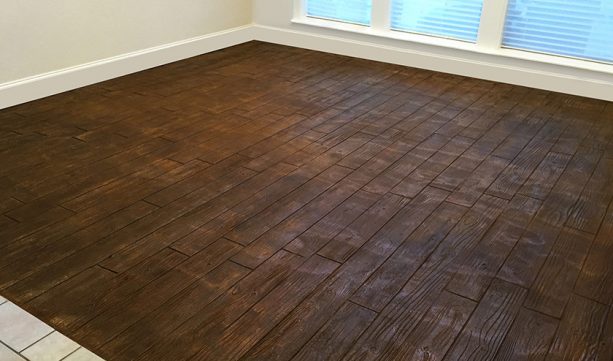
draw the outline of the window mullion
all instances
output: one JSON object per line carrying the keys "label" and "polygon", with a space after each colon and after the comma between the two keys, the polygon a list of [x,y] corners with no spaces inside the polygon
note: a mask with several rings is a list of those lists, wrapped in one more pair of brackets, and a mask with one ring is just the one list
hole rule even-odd
{"label": "window mullion", "polygon": [[482,48],[495,49],[499,49],[502,43],[504,27],[508,4],[509,0],[484,0],[480,23],[477,45]]}
{"label": "window mullion", "polygon": [[306,17],[306,9],[307,3],[306,5],[306,0],[294,0],[294,4],[293,13],[294,19],[301,19]]}
{"label": "window mullion", "polygon": [[372,6],[372,10],[371,27],[377,30],[389,30],[391,22],[391,0],[373,0]]}

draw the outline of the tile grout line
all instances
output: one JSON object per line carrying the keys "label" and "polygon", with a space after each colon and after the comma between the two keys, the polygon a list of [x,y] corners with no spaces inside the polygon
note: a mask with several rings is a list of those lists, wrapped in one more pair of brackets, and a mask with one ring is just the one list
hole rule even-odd
{"label": "tile grout line", "polygon": [[[11,317],[0,318],[0,347],[5,348],[5,352],[11,353],[4,356],[11,356],[21,360],[31,360],[30,352],[35,352],[37,345],[40,345],[54,335],[61,336],[63,342],[57,342],[50,345],[45,345],[43,350],[46,356],[54,352],[58,352],[54,359],[58,361],[63,360],[74,360],[71,356],[80,350],[83,355],[79,355],[74,361],[102,361],[104,360],[87,349],[57,330],[29,313],[25,310],[0,295],[0,312],[6,311],[8,307],[14,308],[13,312],[16,320]],[[22,336],[33,338],[33,342],[28,342],[26,347],[15,347],[15,342],[6,339],[12,334],[14,334],[16,327],[19,327],[21,321],[21,326],[29,329]],[[42,337],[32,331],[34,323],[38,325],[44,326],[45,333]],[[61,349],[66,346],[68,349]],[[56,349],[51,349],[54,345]]]}

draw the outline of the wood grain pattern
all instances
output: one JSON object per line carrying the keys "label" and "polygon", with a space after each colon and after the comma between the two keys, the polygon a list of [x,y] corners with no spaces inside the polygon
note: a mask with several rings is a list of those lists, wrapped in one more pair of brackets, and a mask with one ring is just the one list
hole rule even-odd
{"label": "wood grain pattern", "polygon": [[483,299],[479,304],[444,360],[484,360],[493,359],[502,343],[504,335],[508,333],[513,321],[520,310],[521,305],[526,294],[525,290],[518,286],[495,280]]}
{"label": "wood grain pattern", "polygon": [[546,199],[514,249],[499,272],[499,277],[528,288],[533,283],[542,265],[553,246],[576,201],[594,169],[601,154],[590,149],[584,149],[577,152],[554,187],[550,195]]}
{"label": "wood grain pattern", "polygon": [[569,302],[569,309],[574,310],[561,321],[547,356],[546,360],[592,360],[596,359],[597,355],[601,331],[606,320],[607,308],[603,305],[579,296],[573,296]]}
{"label": "wood grain pattern", "polygon": [[603,216],[606,212],[607,208],[607,203],[613,198],[613,172],[610,170],[613,169],[613,160],[603,157],[596,168],[578,200],[575,204],[567,222],[568,226],[587,232],[594,234],[598,232]]}
{"label": "wood grain pattern", "polygon": [[394,355],[390,355],[391,359],[404,360],[442,360],[445,355],[464,326],[475,307],[475,303],[462,297],[444,291],[430,309],[420,321],[405,343],[399,347]]}
{"label": "wood grain pattern", "polygon": [[608,316],[603,332],[601,333],[600,340],[598,348],[598,360],[608,360],[613,358],[613,316],[612,307],[609,307]]}
{"label": "wood grain pattern", "polygon": [[571,158],[568,154],[561,153],[550,152],[545,157],[541,163],[526,181],[518,193],[537,199],[544,200],[551,190]]}
{"label": "wood grain pattern", "polygon": [[593,239],[592,235],[569,229],[564,229],[557,240],[552,250],[540,271],[535,282],[531,288],[525,305],[527,307],[557,318],[561,317],[565,308],[585,259]]}
{"label": "wood grain pattern", "polygon": [[376,311],[380,311],[387,304],[425,260],[429,257],[446,235],[457,223],[466,212],[465,208],[451,204],[445,203],[421,224],[401,245],[390,257],[356,292],[352,297],[352,301]]}
{"label": "wood grain pattern", "polygon": [[[201,348],[201,340],[207,337],[209,333],[225,329],[238,319],[241,315],[252,307],[285,280],[303,261],[301,257],[279,251],[279,253],[240,281],[197,314],[182,324],[161,343],[157,343],[138,358],[143,360],[156,359],[163,359],[171,357],[189,358],[196,354]],[[173,347],[166,346],[181,343],[180,352]]]}
{"label": "wood grain pattern", "polygon": [[144,317],[117,335],[100,349],[102,353],[115,356],[118,360],[133,360],[160,341],[163,336],[171,333],[183,323],[192,317],[231,287],[250,271],[246,268],[230,262],[226,262],[221,265],[174,296],[169,299],[162,305],[150,313],[150,317]]}
{"label": "wood grain pattern", "polygon": [[[246,355],[245,359],[280,360],[291,358],[300,348],[334,313],[351,295],[398,246],[441,202],[447,196],[447,192],[434,189],[426,189],[421,197],[417,197],[394,216],[387,225],[378,232],[363,246],[344,263],[333,276],[300,305],[280,324]],[[296,327],[297,323],[301,323],[303,327]]]}
{"label": "wood grain pattern", "polygon": [[341,307],[333,318],[322,327],[296,355],[292,360],[316,360],[325,361],[340,360],[367,326],[376,316],[375,312],[350,302],[347,302]]}
{"label": "wood grain pattern", "polygon": [[504,159],[492,156],[485,159],[480,166],[475,169],[471,176],[466,179],[450,196],[448,201],[465,206],[470,207],[478,200],[481,195],[503,170],[508,165],[508,161]]}
{"label": "wood grain pattern", "polygon": [[348,354],[347,359],[361,360],[382,358],[396,353],[413,330],[418,320],[422,318],[435,301],[455,271],[458,259],[462,257],[474,247],[503,208],[506,201],[485,196],[474,208],[467,212],[441,243],[436,250],[421,266],[389,304],[382,311],[361,337]]}
{"label": "wood grain pattern", "polygon": [[341,262],[345,261],[365,243],[401,209],[410,201],[402,197],[390,194],[385,196],[365,212],[334,238],[317,253],[323,256]]}
{"label": "wood grain pattern", "polygon": [[0,110],[0,293],[108,360],[512,360],[611,360],[613,310],[613,103],[254,41],[9,108]]}
{"label": "wood grain pattern", "polygon": [[581,273],[575,287],[576,292],[584,296],[601,302],[609,305],[613,305],[613,268],[611,260],[611,253],[613,249],[613,207],[609,205],[609,209],[606,217],[584,263]]}
{"label": "wood grain pattern", "polygon": [[405,178],[391,190],[393,193],[409,197],[414,197],[466,150],[474,141],[473,139],[459,136],[457,136],[452,139],[442,148]]}
{"label": "wood grain pattern", "polygon": [[377,201],[380,196],[364,191],[358,191],[351,197],[345,201],[322,219],[287,245],[285,249],[291,252],[299,254],[306,257],[315,253],[330,241],[334,237],[344,229]]}
{"label": "wood grain pattern", "polygon": [[540,205],[539,201],[528,197],[516,196],[508,205],[501,215],[483,237],[480,242],[462,262],[453,278],[446,287],[452,292],[477,301],[482,298],[500,267],[519,239]]}
{"label": "wood grain pattern", "polygon": [[237,360],[247,352],[311,292],[320,283],[338,267],[337,263],[315,255],[308,260],[284,281],[232,324],[221,332],[216,332],[206,336],[209,347],[202,348],[192,359],[197,360]]}
{"label": "wood grain pattern", "polygon": [[547,354],[550,345],[552,341],[559,322],[555,319],[539,313],[524,309],[522,309],[510,330],[506,336],[494,360],[497,361],[509,361],[513,360],[524,361],[531,361],[544,360]]}

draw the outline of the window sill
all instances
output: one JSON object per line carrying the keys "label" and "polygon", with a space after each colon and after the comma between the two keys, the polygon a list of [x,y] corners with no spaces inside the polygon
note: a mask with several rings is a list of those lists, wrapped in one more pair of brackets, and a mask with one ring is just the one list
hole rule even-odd
{"label": "window sill", "polygon": [[482,54],[498,56],[559,66],[580,69],[613,75],[613,65],[585,60],[576,59],[506,48],[489,48],[473,43],[457,40],[391,30],[381,30],[370,27],[331,20],[312,18],[303,16],[292,19],[292,23],[320,28],[336,30],[402,41],[424,45],[448,48]]}

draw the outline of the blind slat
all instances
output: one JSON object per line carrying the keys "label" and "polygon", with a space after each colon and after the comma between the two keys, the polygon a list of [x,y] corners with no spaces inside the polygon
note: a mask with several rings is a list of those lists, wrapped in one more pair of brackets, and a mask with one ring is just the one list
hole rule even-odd
{"label": "blind slat", "polygon": [[307,15],[313,17],[336,20],[346,22],[364,25],[369,25],[371,21],[372,0],[307,0]]}
{"label": "blind slat", "polygon": [[613,0],[510,0],[502,45],[506,47],[601,61],[613,62]]}
{"label": "blind slat", "polygon": [[393,29],[412,32],[445,37],[474,42],[476,41],[479,27],[483,0],[392,0],[392,14],[391,23]]}

